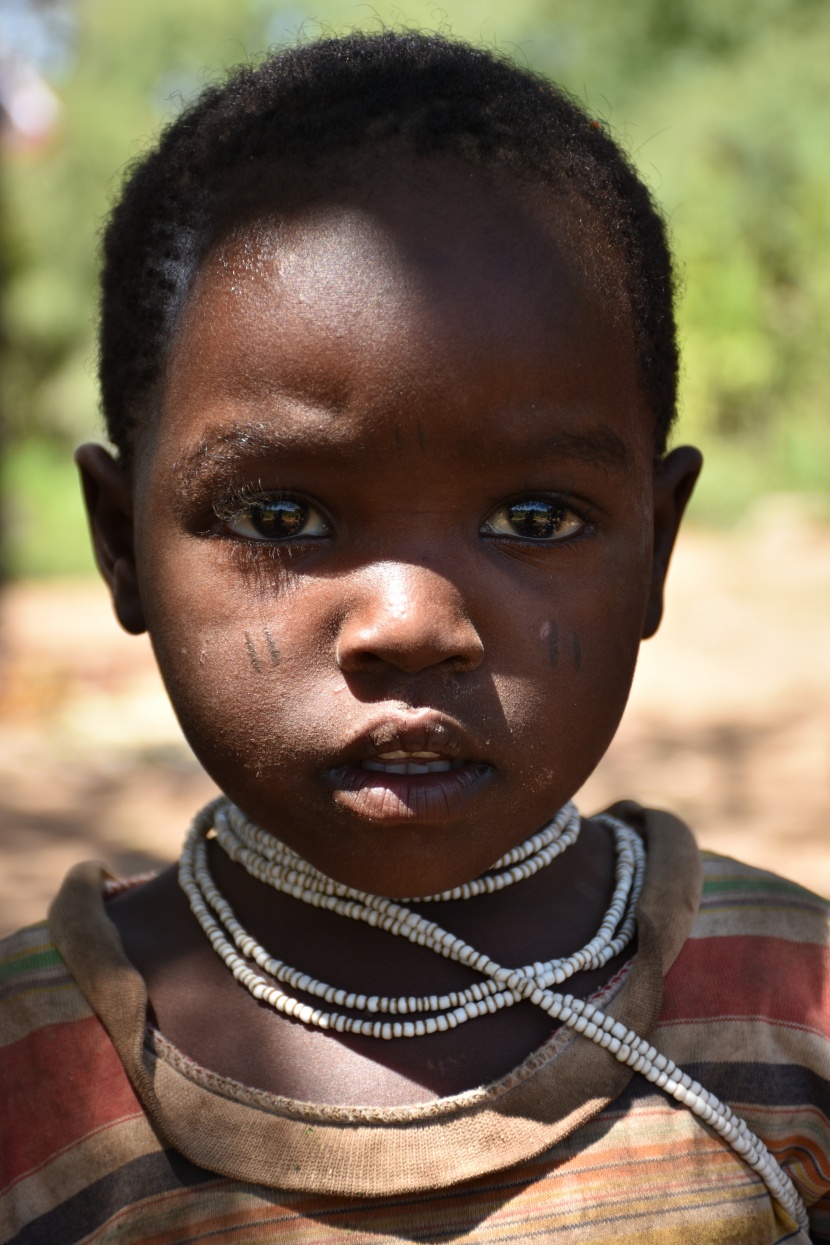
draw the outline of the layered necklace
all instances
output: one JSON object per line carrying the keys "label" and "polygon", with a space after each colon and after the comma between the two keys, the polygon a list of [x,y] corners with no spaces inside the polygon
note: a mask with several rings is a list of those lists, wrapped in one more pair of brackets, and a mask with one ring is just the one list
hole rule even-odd
{"label": "layered necklace", "polygon": [[[566,804],[545,828],[502,857],[482,876],[440,894],[396,900],[342,885],[321,872],[273,836],[253,824],[227,798],[219,797],[197,815],[186,841],[179,866],[179,880],[195,916],[212,945],[237,980],[257,999],[282,1013],[317,1028],[389,1040],[439,1033],[525,1000],[604,1049],[693,1112],[722,1137],[761,1178],[771,1193],[805,1230],[809,1224],[804,1204],[788,1175],[741,1118],[637,1034],[589,1002],[555,990],[577,972],[601,968],[631,944],[636,928],[635,914],[645,874],[646,856],[642,840],[630,826],[606,814],[596,818],[611,833],[615,848],[615,883],[611,901],[595,935],[583,948],[569,956],[514,968],[504,967],[406,905],[466,899],[495,892],[526,879],[546,867],[578,840],[581,819],[573,803]],[[210,875],[207,856],[207,838],[215,838],[222,850],[256,879],[300,901],[379,928],[427,948],[480,974],[482,980],[461,991],[419,996],[374,996],[327,984],[269,954],[242,926]],[[321,1000],[317,1007],[301,1001],[291,990]]]}

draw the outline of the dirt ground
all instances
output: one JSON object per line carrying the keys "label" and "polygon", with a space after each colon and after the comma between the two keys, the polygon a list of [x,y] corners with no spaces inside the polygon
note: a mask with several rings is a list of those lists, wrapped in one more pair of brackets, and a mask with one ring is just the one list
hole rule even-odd
{"label": "dirt ground", "polygon": [[[578,799],[585,812],[625,795],[674,810],[690,822],[703,845],[772,868],[830,897],[830,530],[812,524],[800,508],[786,498],[771,498],[759,506],[740,531],[726,536],[689,530],[682,541],[671,572],[666,622],[657,637],[644,646],[629,708],[614,744]],[[95,581],[26,583],[11,587],[0,604],[4,661],[0,714],[0,934],[42,916],[66,869],[78,859],[99,858],[118,874],[144,871],[174,858],[192,813],[216,791],[182,740],[154,667],[147,639],[127,637],[116,626],[102,589]]]}

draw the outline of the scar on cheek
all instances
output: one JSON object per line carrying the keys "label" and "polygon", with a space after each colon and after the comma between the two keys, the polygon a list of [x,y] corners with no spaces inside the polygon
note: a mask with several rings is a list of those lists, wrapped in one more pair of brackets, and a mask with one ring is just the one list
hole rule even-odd
{"label": "scar on cheek", "polygon": [[274,666],[280,665],[281,655],[267,626],[263,627],[265,641],[271,663]]}
{"label": "scar on cheek", "polygon": [[[253,668],[257,673],[262,673],[263,663],[254,641],[249,632],[245,631],[245,645],[250,662]],[[265,645],[271,666],[276,666],[280,664],[281,657],[280,652],[267,626],[263,630]]]}
{"label": "scar on cheek", "polygon": [[559,660],[559,633],[555,622],[548,620],[541,625],[540,632],[540,638],[547,643],[547,652],[550,665],[555,668],[558,664]]}
{"label": "scar on cheek", "polygon": [[251,664],[257,673],[261,673],[262,669],[262,665],[250,634],[246,630],[245,635],[245,644]]}
{"label": "scar on cheek", "polygon": [[578,635],[574,631],[572,639],[573,661],[575,670],[579,671],[581,666],[582,654],[580,641]]}

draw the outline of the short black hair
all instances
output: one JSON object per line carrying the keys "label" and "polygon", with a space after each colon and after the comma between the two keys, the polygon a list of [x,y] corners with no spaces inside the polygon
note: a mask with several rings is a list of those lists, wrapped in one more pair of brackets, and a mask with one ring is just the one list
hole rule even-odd
{"label": "short black hair", "polygon": [[549,186],[588,210],[592,234],[610,257],[629,305],[643,391],[655,416],[655,455],[663,455],[676,408],[678,365],[672,264],[663,217],[619,145],[564,90],[500,55],[434,34],[387,31],[330,38],[273,52],[259,64],[236,66],[220,84],[212,85],[164,129],[155,148],[132,165],[104,233],[100,320],[99,378],[108,434],[124,462],[129,461],[136,425],[151,412],[162,381],[168,344],[200,263],[222,229],[233,226],[233,193],[251,169],[265,164],[277,177],[281,166],[355,160],[358,152],[391,141],[421,156],[451,154],[478,165],[496,165]]}

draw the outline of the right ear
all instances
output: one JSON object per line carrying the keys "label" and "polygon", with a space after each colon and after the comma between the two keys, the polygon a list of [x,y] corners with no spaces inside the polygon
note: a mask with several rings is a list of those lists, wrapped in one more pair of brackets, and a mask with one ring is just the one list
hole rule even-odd
{"label": "right ear", "polygon": [[116,616],[124,629],[132,634],[141,634],[146,628],[135,564],[132,489],[130,478],[123,466],[102,446],[88,442],[76,451],[75,460],[80,472],[96,561],[110,591]]}

